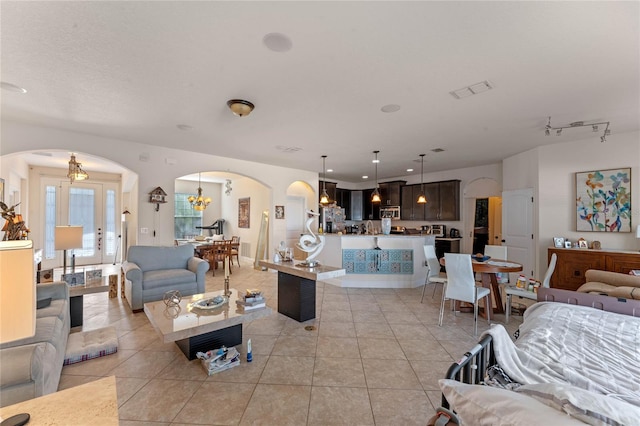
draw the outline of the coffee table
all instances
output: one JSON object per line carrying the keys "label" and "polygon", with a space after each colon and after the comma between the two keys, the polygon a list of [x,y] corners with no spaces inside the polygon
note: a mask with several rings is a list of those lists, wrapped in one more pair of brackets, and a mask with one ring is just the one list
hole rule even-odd
{"label": "coffee table", "polygon": [[165,343],[175,342],[189,360],[196,359],[196,352],[204,352],[224,346],[229,347],[238,345],[242,343],[242,326],[244,322],[252,321],[270,315],[273,311],[268,307],[248,311],[244,311],[236,305],[236,300],[241,297],[236,289],[230,289],[231,295],[227,304],[214,309],[201,309],[193,306],[194,302],[215,297],[223,294],[223,290],[183,297],[179,304],[174,307],[169,307],[162,301],[144,303],[144,311],[152,325]]}

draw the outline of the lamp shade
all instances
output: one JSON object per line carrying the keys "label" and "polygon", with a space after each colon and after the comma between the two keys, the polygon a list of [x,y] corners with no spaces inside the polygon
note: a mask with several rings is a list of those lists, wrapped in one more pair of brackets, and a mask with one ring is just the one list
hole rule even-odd
{"label": "lamp shade", "polygon": [[83,244],[83,226],[55,226],[55,250],[67,250],[79,248],[82,248]]}
{"label": "lamp shade", "polygon": [[36,318],[36,297],[34,273],[34,261],[32,241],[26,240],[0,241],[0,343],[5,343],[33,336],[35,332]]}

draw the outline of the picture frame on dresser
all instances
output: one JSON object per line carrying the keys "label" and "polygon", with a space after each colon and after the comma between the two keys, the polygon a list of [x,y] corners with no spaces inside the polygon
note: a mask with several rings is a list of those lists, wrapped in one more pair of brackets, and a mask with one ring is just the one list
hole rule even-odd
{"label": "picture frame on dresser", "polygon": [[564,242],[565,242],[564,237],[553,237],[554,247],[559,248],[563,248],[565,247]]}
{"label": "picture frame on dresser", "polygon": [[571,241],[567,240],[565,240],[564,243],[564,248],[570,249],[571,247],[572,249],[572,245]]}

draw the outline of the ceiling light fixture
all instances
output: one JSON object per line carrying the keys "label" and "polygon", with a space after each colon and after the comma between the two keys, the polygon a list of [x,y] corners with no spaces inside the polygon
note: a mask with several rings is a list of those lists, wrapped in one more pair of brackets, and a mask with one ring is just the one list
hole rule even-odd
{"label": "ceiling light fixture", "polygon": [[75,153],[71,153],[71,157],[68,164],[69,164],[68,172],[67,176],[70,180],[72,185],[75,180],[80,181],[88,179],[89,175],[82,169],[81,164],[76,161]]}
{"label": "ceiling light fixture", "polygon": [[371,201],[375,203],[377,203],[381,201],[381,197],[378,188],[378,183],[377,172],[379,160],[378,159],[378,155],[379,151],[377,150],[372,152],[375,154],[375,159],[372,161],[375,165],[375,188],[372,194]]}
{"label": "ceiling light fixture", "polygon": [[188,202],[192,205],[193,209],[197,211],[201,211],[205,210],[207,206],[212,202],[211,198],[209,197],[204,198],[202,195],[201,180],[201,175],[199,172],[199,185],[197,191],[197,196],[192,195],[188,197]]}
{"label": "ceiling light fixture", "polygon": [[417,201],[418,204],[426,204],[427,200],[424,191],[424,181],[423,177],[424,163],[424,158],[425,154],[420,154],[421,160],[421,191]]}
{"label": "ceiling light fixture", "polygon": [[320,199],[320,203],[323,204],[328,204],[329,202],[329,197],[326,191],[326,176],[325,161],[327,156],[326,155],[322,155],[323,163],[323,188]]}
{"label": "ceiling light fixture", "polygon": [[556,136],[561,136],[563,129],[575,128],[582,127],[591,127],[593,132],[597,132],[599,129],[599,125],[606,125],[603,134],[600,138],[602,142],[606,142],[606,136],[609,136],[611,134],[611,130],[609,129],[610,123],[609,121],[605,122],[590,123],[586,123],[583,121],[579,121],[573,122],[566,126],[555,127],[551,126],[551,118],[549,115],[547,124],[545,127],[545,135],[549,136],[552,130],[556,130]]}
{"label": "ceiling light fixture", "polygon": [[232,99],[227,101],[227,105],[234,114],[241,117],[249,115],[253,110],[255,108],[254,104],[248,101],[240,99]]}

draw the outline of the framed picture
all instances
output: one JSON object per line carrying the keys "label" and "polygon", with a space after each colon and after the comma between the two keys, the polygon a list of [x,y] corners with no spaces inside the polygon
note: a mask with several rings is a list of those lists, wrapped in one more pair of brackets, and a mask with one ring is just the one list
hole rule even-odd
{"label": "framed picture", "polygon": [[631,232],[631,168],[620,168],[618,169],[600,170],[576,173],[576,231],[582,232],[586,231],[601,232]]}
{"label": "framed picture", "polygon": [[37,277],[36,282],[39,283],[44,283],[53,282],[53,269],[43,269],[37,271]]}
{"label": "framed picture", "polygon": [[5,183],[4,179],[0,178],[0,202],[5,202],[4,191],[5,193]]}
{"label": "framed picture", "polygon": [[250,228],[250,197],[245,198],[240,198],[238,201],[238,228]]}
{"label": "framed picture", "polygon": [[564,238],[562,237],[554,237],[553,239],[555,248],[564,248]]}
{"label": "framed picture", "polygon": [[565,240],[564,245],[565,248],[572,248],[572,244],[571,241],[567,240]]}
{"label": "framed picture", "polygon": [[62,276],[62,280],[66,282],[69,286],[84,285],[85,279],[85,274],[83,270],[82,272],[78,272],[63,274]]}
{"label": "framed picture", "polygon": [[275,208],[275,219],[284,219],[285,217],[285,213],[284,206],[278,205],[276,205]]}
{"label": "framed picture", "polygon": [[584,249],[588,249],[588,244],[586,240],[582,239],[580,239],[579,241],[578,239],[579,248]]}

